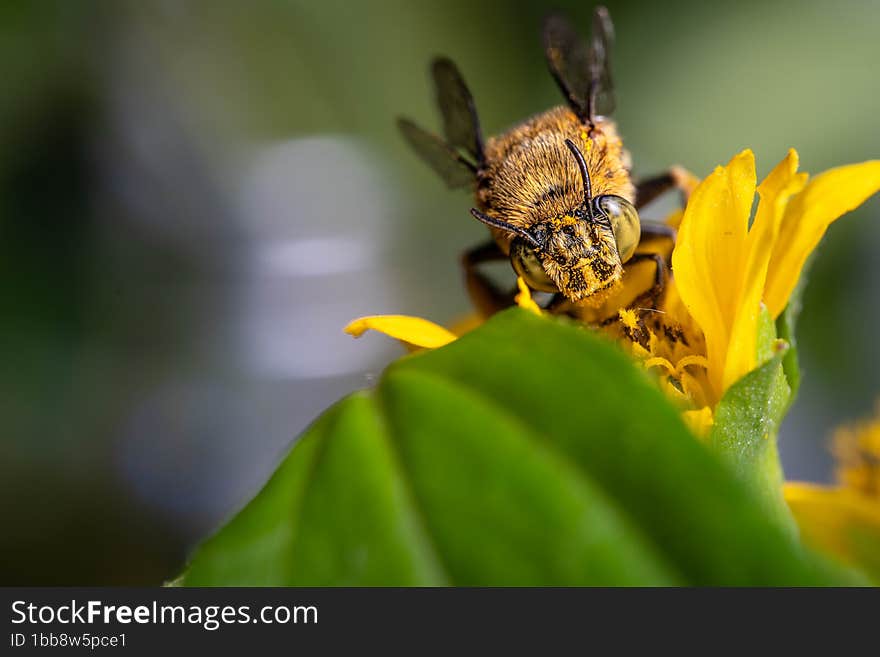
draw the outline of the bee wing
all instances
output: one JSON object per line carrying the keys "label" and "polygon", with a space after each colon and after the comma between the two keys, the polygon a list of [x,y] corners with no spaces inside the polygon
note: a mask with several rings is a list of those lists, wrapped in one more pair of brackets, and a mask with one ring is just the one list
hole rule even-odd
{"label": "bee wing", "polygon": [[397,123],[399,129],[407,141],[426,163],[431,166],[450,188],[464,187],[473,184],[475,177],[475,167],[448,144],[436,136],[422,129],[408,119],[400,118]]}
{"label": "bee wing", "polygon": [[614,28],[608,10],[603,6],[599,6],[594,10],[593,19],[590,55],[591,71],[591,78],[594,82],[592,87],[595,93],[595,109],[597,113],[607,116],[613,113],[616,106],[610,62],[614,39]]}
{"label": "bee wing", "polygon": [[483,164],[483,140],[473,98],[469,90],[455,64],[447,58],[437,58],[432,63],[432,74],[435,86],[437,101],[443,117],[444,133],[450,145],[462,149],[471,155],[479,166]]}
{"label": "bee wing", "polygon": [[613,42],[613,26],[606,8],[600,6],[594,10],[591,41],[588,45],[577,33],[566,19],[558,15],[551,15],[545,21],[543,34],[546,57],[550,71],[573,110],[584,122],[592,122],[597,114],[610,115],[615,105],[610,67],[610,53]]}

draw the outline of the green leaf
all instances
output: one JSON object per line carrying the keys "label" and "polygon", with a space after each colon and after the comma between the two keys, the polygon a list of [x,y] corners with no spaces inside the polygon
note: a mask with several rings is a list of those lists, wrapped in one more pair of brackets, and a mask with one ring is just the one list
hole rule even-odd
{"label": "green leaf", "polygon": [[710,437],[710,444],[733,465],[734,470],[755,489],[768,511],[783,521],[794,531],[794,525],[782,494],[783,475],[777,449],[777,436],[779,424],[785,411],[789,397],[789,389],[782,367],[784,351],[748,374],[728,389],[716,410],[715,421]]}
{"label": "green leaf", "polygon": [[223,530],[203,547],[182,584],[202,583],[232,585],[428,585],[448,583],[407,491],[404,480],[371,395],[359,392],[334,406],[305,433],[259,495]]}
{"label": "green leaf", "polygon": [[181,581],[183,585],[502,585],[833,584],[851,581],[808,553],[730,467],[695,439],[646,373],[614,346],[581,327],[514,309],[496,316],[480,328],[442,349],[402,359],[389,366],[375,389],[352,396],[331,409],[302,436],[262,492],[197,551]]}
{"label": "green leaf", "polygon": [[784,372],[783,362],[788,350],[787,344],[777,339],[774,322],[765,308],[761,315],[758,334],[758,361],[764,363],[728,388],[715,410],[715,420],[708,443],[731,463],[736,473],[754,488],[768,512],[776,516],[778,520],[796,533],[796,526],[782,494],[783,475],[777,447],[778,430],[789,404],[791,390]]}

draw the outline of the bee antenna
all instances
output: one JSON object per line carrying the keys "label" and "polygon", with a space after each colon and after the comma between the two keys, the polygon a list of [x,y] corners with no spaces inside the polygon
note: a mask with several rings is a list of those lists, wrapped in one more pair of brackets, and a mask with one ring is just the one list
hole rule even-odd
{"label": "bee antenna", "polygon": [[565,140],[566,145],[576,159],[582,178],[584,189],[584,201],[586,208],[587,215],[589,220],[593,220],[591,198],[592,200],[592,192],[591,183],[587,166],[583,155],[576,144],[570,139]]}
{"label": "bee antenna", "polygon": [[477,220],[489,226],[513,233],[525,239],[532,246],[536,248],[540,247],[540,243],[531,235],[525,230],[513,224],[489,216],[481,212],[475,208],[471,208],[470,212]]}

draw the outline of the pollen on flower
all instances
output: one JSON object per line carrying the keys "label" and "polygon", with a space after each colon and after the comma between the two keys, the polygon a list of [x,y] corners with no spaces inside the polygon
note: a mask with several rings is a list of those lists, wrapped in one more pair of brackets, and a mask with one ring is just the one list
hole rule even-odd
{"label": "pollen on flower", "polygon": [[703,416],[707,408],[709,415],[708,423],[704,418],[694,425],[702,430],[711,425],[711,409],[708,405],[706,371],[708,364],[707,358],[692,348],[701,344],[696,334],[687,340],[683,327],[655,319],[656,331],[646,326],[637,309],[625,308],[618,311],[619,326],[622,333],[620,337],[631,353],[647,370],[655,370],[658,374],[660,385],[669,398],[684,405],[687,412],[698,409]]}
{"label": "pollen on flower", "polygon": [[618,311],[619,318],[624,327],[633,331],[638,328],[638,318],[634,310],[627,308],[625,308]]}

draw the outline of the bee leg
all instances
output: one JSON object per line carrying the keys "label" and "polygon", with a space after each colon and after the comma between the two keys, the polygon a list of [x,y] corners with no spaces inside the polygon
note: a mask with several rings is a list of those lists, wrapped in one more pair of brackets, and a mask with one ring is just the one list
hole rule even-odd
{"label": "bee leg", "polygon": [[473,304],[482,315],[489,316],[514,304],[515,291],[503,291],[485,275],[478,270],[478,266],[483,263],[509,259],[500,249],[494,241],[489,241],[465,252],[462,256],[461,261],[464,269],[467,289]]}
{"label": "bee leg", "polygon": [[666,282],[666,263],[664,259],[660,254],[654,253],[636,253],[627,263],[627,265],[634,264],[650,260],[654,262],[656,267],[653,285],[634,300],[630,306],[641,305],[647,302],[653,305],[665,288]]}
{"label": "bee leg", "polygon": [[[632,301],[627,304],[625,308],[648,307],[653,307],[665,288],[667,275],[666,271],[667,267],[665,258],[660,253],[637,253],[626,262],[625,267],[648,261],[654,262],[655,272],[652,285],[646,290],[637,295]],[[556,293],[544,309],[553,314],[567,314],[577,318],[577,308],[561,293]],[[664,226],[658,226],[657,237],[669,237],[674,240],[675,230]],[[617,310],[614,314],[594,322],[602,327],[619,320],[619,315]]]}
{"label": "bee leg", "polygon": [[[649,309],[654,307],[657,300],[665,288],[667,278],[666,271],[666,262],[662,255],[654,253],[638,253],[626,262],[626,266],[650,260],[655,264],[655,272],[652,286],[637,296],[624,307],[627,309]],[[607,326],[620,320],[619,310],[611,315],[594,322],[598,326]]]}
{"label": "bee leg", "polygon": [[641,181],[636,185],[636,208],[640,209],[671,189],[677,189],[681,192],[683,203],[686,204],[691,194],[699,181],[696,177],[684,168],[677,166],[673,166],[666,172],[658,176]]}
{"label": "bee leg", "polygon": [[677,233],[676,229],[665,224],[650,223],[646,222],[641,224],[641,234],[644,238],[651,239],[668,239],[674,243]]}
{"label": "bee leg", "polygon": [[671,256],[672,251],[674,247],[677,235],[676,229],[669,225],[656,223],[641,222],[641,234],[639,244],[636,250],[636,255],[655,253],[662,255],[664,259],[668,260]]}

